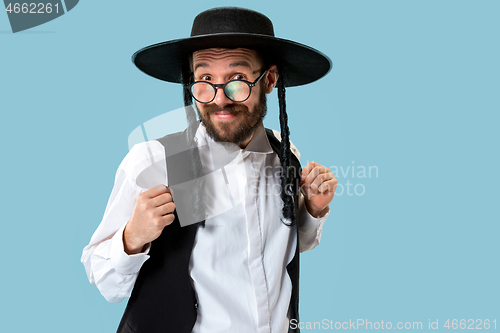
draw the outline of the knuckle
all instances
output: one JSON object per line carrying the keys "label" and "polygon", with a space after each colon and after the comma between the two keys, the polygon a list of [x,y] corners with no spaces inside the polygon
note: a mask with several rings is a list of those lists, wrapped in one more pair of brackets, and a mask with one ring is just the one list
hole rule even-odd
{"label": "knuckle", "polygon": [[136,199],[136,203],[139,203],[144,201],[145,196],[144,192],[143,192],[139,194]]}
{"label": "knuckle", "polygon": [[142,201],[138,203],[137,206],[140,211],[146,211],[148,207],[147,202]]}
{"label": "knuckle", "polygon": [[146,215],[149,220],[154,221],[156,217],[156,216],[152,210],[150,210],[146,212]]}
{"label": "knuckle", "polygon": [[162,225],[162,221],[161,217],[157,216],[155,216],[152,220],[155,226],[160,226]]}

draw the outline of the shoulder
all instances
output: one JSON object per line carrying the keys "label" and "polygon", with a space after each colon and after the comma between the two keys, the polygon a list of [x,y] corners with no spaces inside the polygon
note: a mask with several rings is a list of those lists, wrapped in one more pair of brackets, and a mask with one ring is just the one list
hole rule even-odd
{"label": "shoulder", "polygon": [[[290,141],[290,147],[291,151],[296,157],[300,162],[300,153],[298,149],[295,146],[291,140]],[[282,139],[281,136],[280,132],[277,131],[273,129],[270,129],[275,137],[281,142]]]}
{"label": "shoulder", "polygon": [[158,163],[164,163],[165,159],[165,153],[162,144],[156,140],[139,143],[134,145],[122,161],[118,169],[124,171],[129,178],[135,182],[141,173],[152,165]]}

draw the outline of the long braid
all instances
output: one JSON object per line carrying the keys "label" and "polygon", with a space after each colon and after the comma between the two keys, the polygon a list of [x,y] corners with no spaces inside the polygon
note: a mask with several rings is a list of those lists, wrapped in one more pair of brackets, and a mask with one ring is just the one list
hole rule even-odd
{"label": "long braid", "polygon": [[186,87],[187,84],[189,84],[190,75],[189,70],[183,70],[182,76],[182,80],[183,98],[185,108],[187,123],[188,121],[188,138],[192,139],[196,133],[192,132],[196,130],[198,123],[196,118],[196,114],[192,106],[193,102],[192,96]]}
{"label": "long braid", "polygon": [[281,197],[284,203],[283,210],[283,217],[291,222],[284,224],[291,226],[295,225],[297,218],[297,207],[294,201],[294,194],[297,189],[294,185],[297,181],[296,177],[296,173],[291,163],[291,154],[289,136],[288,117],[286,112],[285,91],[285,74],[282,69],[279,69],[279,78],[277,83],[277,87],[279,104],[279,113],[281,132],[281,145],[280,149],[281,153],[281,158],[280,158],[282,170],[281,177]]}

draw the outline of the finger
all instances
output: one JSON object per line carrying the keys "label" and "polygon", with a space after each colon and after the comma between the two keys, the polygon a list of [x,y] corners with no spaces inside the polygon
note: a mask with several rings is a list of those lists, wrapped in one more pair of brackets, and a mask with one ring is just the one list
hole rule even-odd
{"label": "finger", "polygon": [[150,199],[153,207],[157,207],[173,201],[171,193],[164,193]]}
{"label": "finger", "polygon": [[313,161],[310,161],[302,170],[301,175],[301,179],[307,178],[306,177],[315,166],[319,165],[319,164]]}
{"label": "finger", "polygon": [[334,178],[324,182],[319,186],[318,191],[319,193],[334,192],[335,192],[336,188],[338,184],[338,180]]}
{"label": "finger", "polygon": [[304,183],[308,185],[309,186],[311,185],[318,175],[323,174],[330,173],[330,170],[318,164],[319,165],[314,166],[312,170],[307,175],[304,180]]}
{"label": "finger", "polygon": [[156,226],[162,228],[172,223],[175,219],[175,215],[173,214],[165,214],[167,215],[160,216],[156,218],[157,223]]}
{"label": "finger", "polygon": [[164,225],[167,226],[171,224],[175,219],[175,215],[173,214],[166,214],[168,215],[164,215],[162,218]]}
{"label": "finger", "polygon": [[301,176],[303,182],[308,184],[310,185],[319,172],[319,170],[322,166],[320,164],[314,163],[315,164],[308,165],[305,171]]}
{"label": "finger", "polygon": [[153,198],[164,193],[169,193],[171,192],[169,188],[166,185],[160,184],[144,192],[143,195],[144,196],[147,198]]}
{"label": "finger", "polygon": [[157,214],[162,216],[164,215],[171,214],[174,212],[175,208],[175,204],[172,202],[167,202],[169,203],[165,203],[165,204],[158,207],[156,209]]}
{"label": "finger", "polygon": [[324,172],[326,173],[322,173],[317,176],[316,177],[310,185],[311,189],[314,190],[319,191],[319,188],[324,182],[334,178],[333,174],[332,174],[328,172]]}

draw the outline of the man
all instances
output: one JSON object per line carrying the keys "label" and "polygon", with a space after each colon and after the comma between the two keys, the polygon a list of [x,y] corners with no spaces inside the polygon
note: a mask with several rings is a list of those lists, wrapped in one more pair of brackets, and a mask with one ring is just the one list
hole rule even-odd
{"label": "man", "polygon": [[[298,253],[314,248],[319,243],[322,226],[329,213],[329,204],[333,198],[337,182],[330,170],[312,161],[300,171],[297,150],[289,143],[284,96],[285,87],[309,83],[325,75],[330,68],[330,60],[319,52],[306,46],[274,37],[272,22],[262,14],[246,9],[225,7],[205,11],[195,18],[190,38],[160,43],[138,51],[133,58],[136,65],[146,73],[160,79],[185,84],[184,98],[190,124],[186,131],[134,146],[118,169],[113,190],[102,221],[82,255],[88,277],[108,301],[117,302],[130,295],[130,299],[117,332],[292,332],[288,321],[298,318]],[[201,223],[183,223],[178,211],[184,200],[174,186],[185,170],[194,170],[188,180],[195,180],[194,174],[209,175],[209,184],[199,194],[204,198],[191,206],[193,211],[204,205],[208,210],[226,207],[216,214],[200,215],[209,217]],[[272,92],[276,85],[279,89],[281,133],[264,129],[262,121],[266,113],[266,95]],[[148,189],[141,187],[143,174],[159,161],[162,166],[159,185]],[[215,151],[232,151],[234,156],[218,167],[220,154]],[[200,124],[189,113],[192,97],[195,102]],[[188,150],[188,157],[180,163],[175,157]]]}

